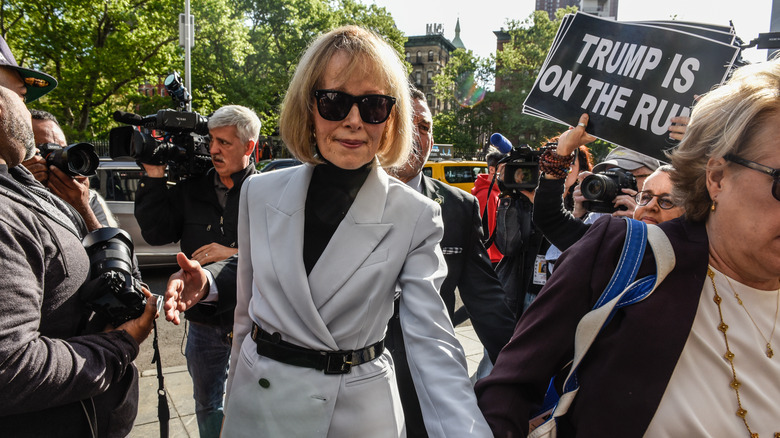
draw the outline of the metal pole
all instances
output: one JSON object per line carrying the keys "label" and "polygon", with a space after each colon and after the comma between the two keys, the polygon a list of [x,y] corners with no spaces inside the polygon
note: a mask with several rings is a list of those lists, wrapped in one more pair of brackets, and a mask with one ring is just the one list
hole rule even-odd
{"label": "metal pole", "polygon": [[[190,0],[185,0],[185,39],[184,37],[185,45],[185,87],[190,91],[190,95],[194,97],[194,89],[191,82],[191,48],[193,44],[191,37],[195,31],[191,28],[192,24],[190,18]],[[186,103],[186,110],[191,112],[191,101]]]}

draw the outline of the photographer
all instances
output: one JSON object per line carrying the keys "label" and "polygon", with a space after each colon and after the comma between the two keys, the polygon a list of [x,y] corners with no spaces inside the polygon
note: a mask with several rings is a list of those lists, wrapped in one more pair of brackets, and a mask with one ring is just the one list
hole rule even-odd
{"label": "photographer", "polygon": [[156,311],[156,300],[146,291],[147,302],[140,317],[103,331],[105,324],[94,330],[85,330],[91,312],[82,299],[81,285],[90,277],[89,259],[80,239],[87,232],[83,220],[59,198],[51,195],[20,163],[34,153],[35,145],[29,113],[23,102],[25,95],[30,102],[56,87],[54,78],[36,71],[18,67],[5,41],[0,37],[0,208],[3,212],[0,231],[0,269],[5,274],[0,278],[0,372],[0,436],[27,437],[123,437],[129,434],[137,412],[138,394],[137,372],[132,362],[138,353],[139,345],[149,334]]}
{"label": "photographer", "polygon": [[[595,137],[585,132],[589,116],[583,113],[577,126],[561,134],[555,150],[549,149],[540,159],[543,172],[537,188],[537,200],[534,212],[534,220],[544,232],[546,238],[563,252],[584,235],[590,225],[576,217],[564,207],[562,198],[565,179],[574,156],[573,151],[581,145],[594,141]],[[641,221],[647,208],[637,209],[637,191],[644,190],[645,180],[656,172],[660,164],[657,160],[626,148],[619,147],[610,153],[606,160],[593,168],[594,174],[615,167],[629,171],[635,179],[638,190],[622,188],[623,195],[618,195],[611,201],[614,205],[614,216],[629,216]],[[666,183],[659,186],[660,193],[669,193],[671,189],[671,182],[666,174],[657,176],[656,181]],[[659,209],[658,202],[654,202],[650,205],[655,209]],[[675,129],[680,130],[684,131],[684,125]],[[575,189],[575,200],[579,194]],[[622,205],[626,210],[618,209]],[[678,212],[677,208],[670,211]]]}
{"label": "photographer", "polygon": [[[90,231],[104,226],[117,227],[117,223],[100,194],[90,188],[88,178],[84,176],[77,176],[71,177],[55,166],[49,166],[45,158],[39,154],[37,154],[21,163],[33,174],[33,176],[52,192],[73,206],[81,215]],[[45,144],[53,144],[63,148],[68,146],[65,136],[55,116],[45,111],[34,109],[30,111],[32,118],[32,126],[36,145],[39,147]]]}
{"label": "photographer", "polygon": [[506,293],[506,302],[517,318],[521,315],[530,299],[535,296],[546,282],[547,275],[544,255],[549,247],[549,243],[539,228],[532,221],[536,182],[538,178],[538,158],[541,152],[532,150],[526,145],[513,149],[506,158],[502,159],[499,165],[504,164],[498,178],[498,183],[501,190],[496,216],[495,243],[504,256],[496,267],[496,271]]}
{"label": "photographer", "polygon": [[[141,178],[136,195],[135,214],[145,240],[151,244],[158,245],[180,241],[182,253],[203,265],[225,259],[237,253],[237,226],[239,193],[243,182],[256,171],[249,159],[256,146],[261,122],[253,111],[243,106],[231,105],[219,108],[209,119],[210,151],[213,168],[204,174],[188,178],[169,188],[165,174],[165,166],[142,164],[148,176]],[[234,290],[221,290],[217,302],[202,303],[185,312],[190,323],[185,355],[193,382],[198,423],[201,437],[218,436],[222,421],[223,396],[231,345],[235,294]]]}
{"label": "photographer", "polygon": [[[500,191],[498,184],[491,184],[495,174],[503,169],[504,164],[498,165],[499,161],[506,155],[494,148],[490,148],[490,150],[486,156],[486,161],[488,170],[487,174],[478,174],[471,192],[479,201],[480,215],[487,211],[487,219],[488,227],[487,234],[491,234],[495,228],[496,217],[495,217]],[[494,243],[487,250],[489,256],[494,268],[503,256]]]}

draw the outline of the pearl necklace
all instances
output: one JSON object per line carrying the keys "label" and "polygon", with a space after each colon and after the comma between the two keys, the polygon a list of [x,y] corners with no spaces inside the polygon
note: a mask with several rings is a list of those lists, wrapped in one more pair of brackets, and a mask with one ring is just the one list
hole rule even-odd
{"label": "pearl necklace", "polygon": [[[732,373],[732,380],[729,385],[735,392],[738,405],[738,409],[735,414],[741,418],[751,438],[759,438],[759,434],[752,432],[747,420],[747,415],[748,411],[743,407],[739,390],[741,383],[737,377],[734,362],[735,355],[730,349],[729,342],[727,336],[728,325],[724,323],[721,307],[722,299],[719,295],[714,280],[715,273],[712,269],[708,267],[707,275],[709,276],[714,290],[714,295],[713,299],[718,307],[720,322],[717,329],[722,332],[726,346],[726,353],[724,356],[729,362]],[[780,438],[780,432],[774,432],[774,438]]]}

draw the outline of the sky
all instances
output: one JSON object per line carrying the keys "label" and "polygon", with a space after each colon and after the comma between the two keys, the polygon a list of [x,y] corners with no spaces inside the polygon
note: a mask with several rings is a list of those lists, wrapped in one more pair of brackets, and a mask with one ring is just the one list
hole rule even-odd
{"label": "sky", "polygon": [[[506,26],[507,19],[522,21],[529,17],[535,6],[535,0],[361,0],[366,4],[375,4],[386,8],[393,17],[399,29],[407,36],[425,35],[427,23],[443,23],[445,37],[453,40],[456,20],[460,18],[461,38],[466,48],[483,58],[495,52],[496,42],[494,31]],[[769,32],[772,0],[620,0],[617,18],[621,21],[644,20],[667,20],[676,15],[677,20],[725,25],[732,19],[737,33],[746,43],[757,37],[759,33]],[[754,63],[766,59],[766,50],[747,49],[743,56]],[[776,1],[780,9],[780,0]]]}

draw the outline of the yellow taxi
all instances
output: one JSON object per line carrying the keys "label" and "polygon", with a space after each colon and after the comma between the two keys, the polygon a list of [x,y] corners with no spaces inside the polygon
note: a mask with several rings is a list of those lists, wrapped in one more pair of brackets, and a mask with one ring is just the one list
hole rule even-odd
{"label": "yellow taxi", "polygon": [[487,167],[487,163],[483,161],[428,161],[424,166],[422,171],[424,175],[438,180],[452,186],[457,187],[469,193],[474,186],[477,175],[488,172]]}

